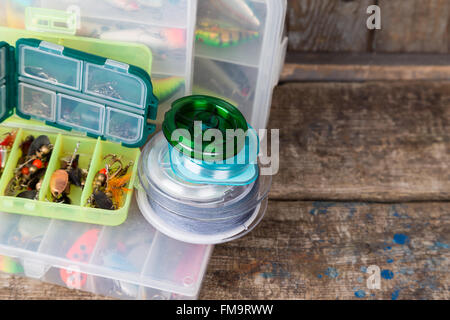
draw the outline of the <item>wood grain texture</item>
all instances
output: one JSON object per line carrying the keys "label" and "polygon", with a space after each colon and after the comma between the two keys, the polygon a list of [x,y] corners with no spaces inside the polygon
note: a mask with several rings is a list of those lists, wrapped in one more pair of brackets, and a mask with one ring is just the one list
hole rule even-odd
{"label": "wood grain texture", "polygon": [[310,52],[363,52],[367,51],[369,38],[369,32],[366,26],[366,18],[367,20],[366,8],[374,2],[369,0],[353,1],[319,0],[288,0],[288,15],[287,19],[288,23],[289,50],[293,51]]}
{"label": "wood grain texture", "polygon": [[381,9],[382,21],[382,29],[375,32],[373,48],[374,52],[420,52],[447,53],[449,50],[449,34],[448,29],[449,25],[450,1],[446,0],[430,0],[426,1],[416,0],[379,0],[379,5]]}
{"label": "wood grain texture", "polygon": [[[199,299],[359,299],[355,293],[365,299],[449,299],[450,225],[450,203],[388,204],[319,202],[283,202],[271,201],[267,215],[259,227],[247,236],[237,241],[216,246]],[[377,265],[381,270],[381,290],[368,290],[366,283],[368,276],[364,271],[369,265]],[[405,239],[404,244],[396,243],[393,239]]]}
{"label": "wood grain texture", "polygon": [[297,83],[280,86],[275,90],[269,128],[280,128],[280,172],[274,178],[271,199],[300,199],[309,200],[324,199],[389,201],[422,200],[450,200],[450,82],[424,82],[406,81],[402,82],[328,83]]}
{"label": "wood grain texture", "polygon": [[[448,166],[450,158],[450,82],[406,81],[401,82],[329,83],[298,83],[279,86],[275,91],[270,124],[270,128],[281,128],[281,168],[274,180],[267,215],[260,225],[245,238],[215,247],[199,299],[449,299],[450,191]],[[100,296],[43,283],[36,280],[0,274],[0,299],[106,299]],[[368,275],[362,271],[372,263],[392,272],[393,279],[381,279],[381,290],[368,290],[365,283]],[[404,244],[394,243],[395,234],[403,235],[407,240]],[[395,201],[399,203],[369,203],[368,200]],[[421,200],[417,203],[401,203],[405,200]],[[328,201],[302,201],[314,198]],[[341,200],[360,200],[355,203]]]}

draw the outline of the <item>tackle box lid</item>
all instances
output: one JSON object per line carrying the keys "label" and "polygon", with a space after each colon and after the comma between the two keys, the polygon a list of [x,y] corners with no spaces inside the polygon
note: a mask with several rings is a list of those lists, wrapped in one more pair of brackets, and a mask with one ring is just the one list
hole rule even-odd
{"label": "tackle box lid", "polygon": [[114,227],[18,215],[0,212],[0,271],[20,275],[63,286],[121,299],[195,299],[199,293],[213,247],[209,245],[198,245],[177,241],[159,232],[150,225],[140,213],[136,201],[133,196],[128,219],[124,224]]}
{"label": "tackle box lid", "polygon": [[[158,102],[153,92],[153,86],[149,74],[139,67],[66,47],[54,43],[32,38],[22,38],[17,40],[15,48],[6,42],[0,42],[0,95],[0,120],[2,121],[11,116],[14,112],[22,118],[42,120],[45,124],[69,131],[73,130],[85,132],[87,136],[118,142],[127,147],[140,147],[146,142],[148,135],[155,130],[155,125],[148,121],[156,119]],[[84,41],[73,40],[72,43],[77,46]]]}

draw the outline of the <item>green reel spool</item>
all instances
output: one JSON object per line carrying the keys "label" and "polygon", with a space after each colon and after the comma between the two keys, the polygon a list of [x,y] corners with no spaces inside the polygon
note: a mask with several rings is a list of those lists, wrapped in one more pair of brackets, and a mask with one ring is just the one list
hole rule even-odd
{"label": "green reel spool", "polygon": [[[227,130],[231,130],[235,131],[240,129],[245,134],[249,128],[245,118],[239,110],[231,104],[221,99],[209,96],[197,95],[181,98],[172,103],[172,108],[165,115],[165,119],[162,126],[163,132],[170,145],[185,155],[195,159],[202,160],[214,158],[223,160],[234,157],[241,151],[245,144],[245,141],[241,141],[234,136],[227,137]],[[222,140],[204,141],[202,137],[208,129],[216,129],[221,131]],[[233,152],[228,151],[227,148],[234,138],[234,148]],[[201,122],[201,127],[197,126],[197,122]],[[217,148],[210,148],[213,143]],[[173,134],[178,129],[177,134]]]}

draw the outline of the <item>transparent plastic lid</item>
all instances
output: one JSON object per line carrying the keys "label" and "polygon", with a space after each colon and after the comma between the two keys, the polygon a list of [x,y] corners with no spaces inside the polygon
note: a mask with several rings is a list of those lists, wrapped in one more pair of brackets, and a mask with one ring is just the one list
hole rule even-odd
{"label": "transparent plastic lid", "polygon": [[[43,121],[52,126],[67,130],[76,130],[92,137],[102,137],[131,148],[140,147],[145,143],[148,135],[155,129],[155,125],[146,120],[155,119],[157,114],[158,101],[154,94],[150,77],[142,68],[62,46],[54,43],[32,38],[20,38],[16,43],[16,57],[5,50],[12,47],[2,47],[2,55],[7,61],[2,68],[5,79],[0,81],[0,88],[5,84],[6,99],[3,94],[0,107],[11,116],[15,109],[20,117],[27,119],[31,118]],[[7,64],[13,65],[17,64],[17,74],[14,67],[6,69]],[[1,120],[5,120],[6,116],[2,116]]]}
{"label": "transparent plastic lid", "polygon": [[48,49],[44,46],[36,48],[26,45],[20,45],[19,48],[20,52],[19,57],[19,75],[27,77],[58,86],[80,91],[81,89],[82,65],[81,61],[68,57],[63,56],[62,52],[62,48],[58,46],[53,50]]}

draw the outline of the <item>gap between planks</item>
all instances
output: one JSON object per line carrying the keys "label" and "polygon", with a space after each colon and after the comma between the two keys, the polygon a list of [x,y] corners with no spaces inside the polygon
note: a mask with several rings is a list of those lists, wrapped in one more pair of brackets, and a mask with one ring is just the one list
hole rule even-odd
{"label": "gap between planks", "polygon": [[287,82],[320,81],[378,81],[385,80],[389,81],[404,80],[450,80],[450,56],[445,54],[331,54],[327,53],[319,54],[309,54],[289,53],[280,78],[281,83]]}

